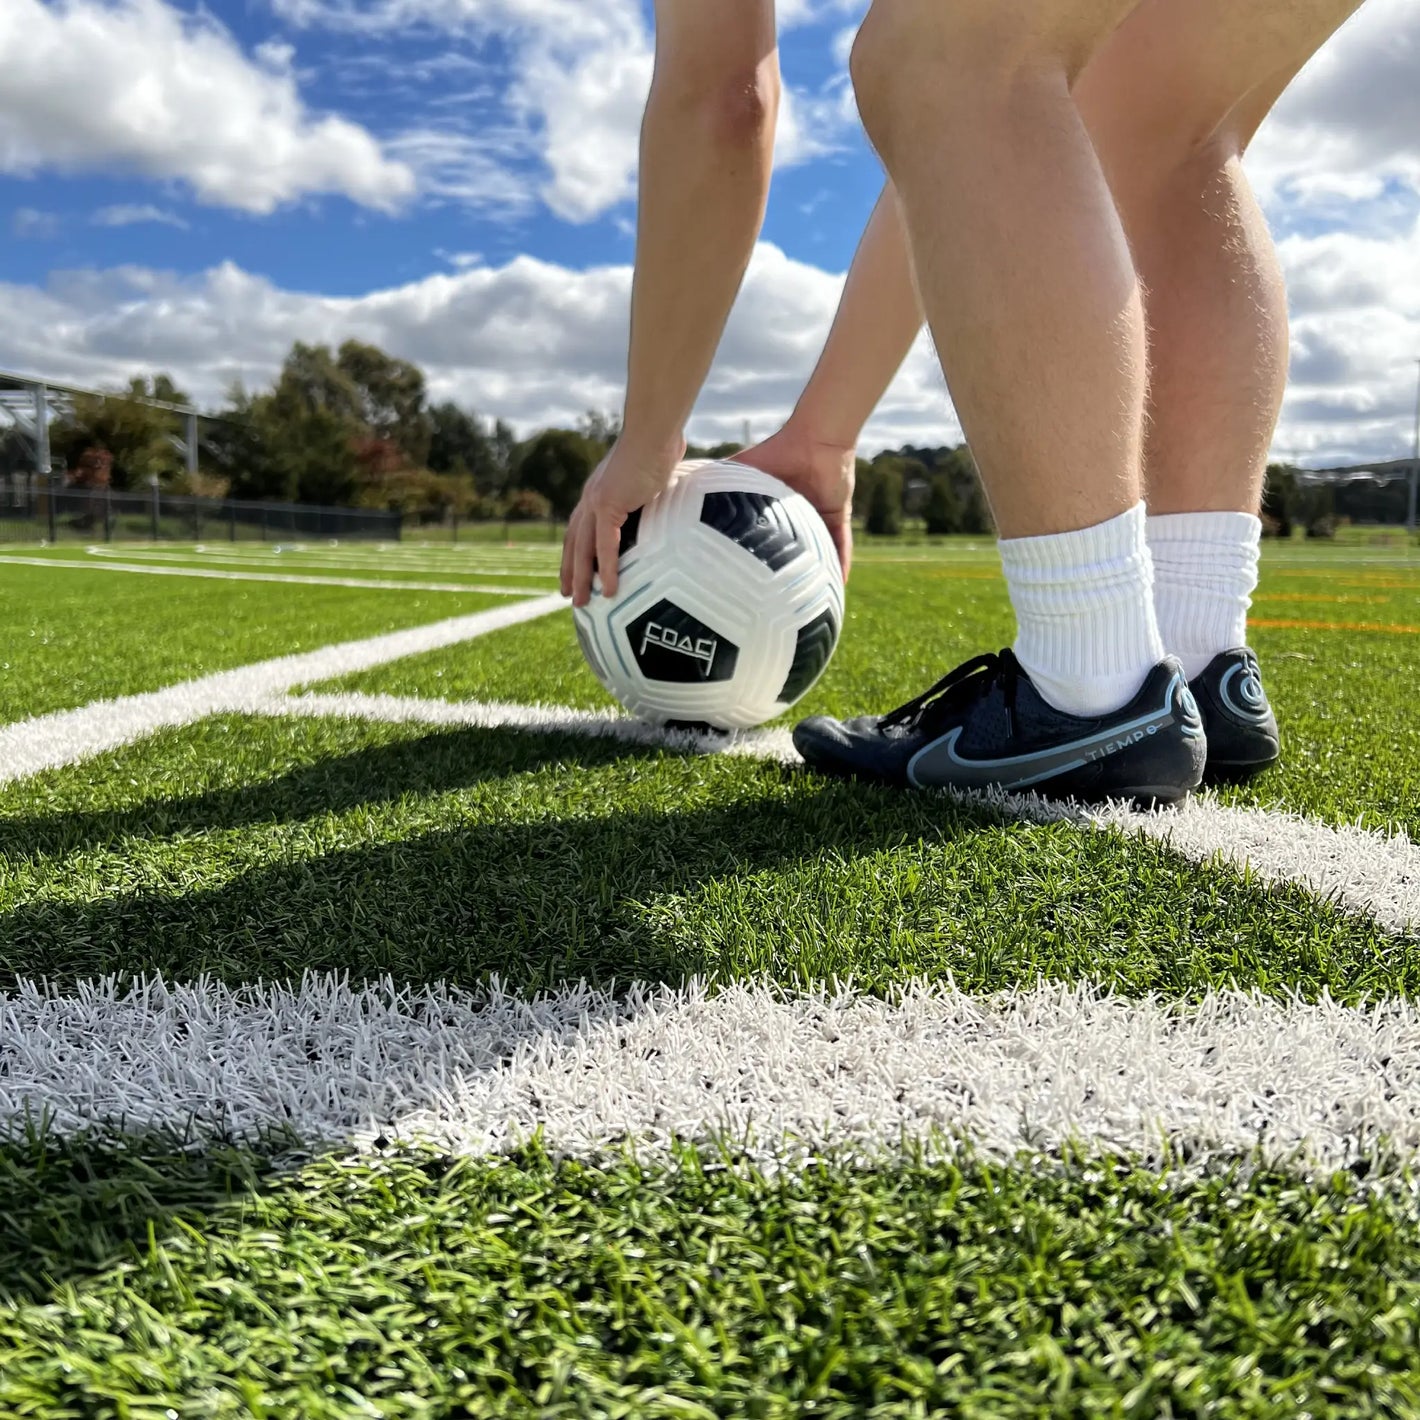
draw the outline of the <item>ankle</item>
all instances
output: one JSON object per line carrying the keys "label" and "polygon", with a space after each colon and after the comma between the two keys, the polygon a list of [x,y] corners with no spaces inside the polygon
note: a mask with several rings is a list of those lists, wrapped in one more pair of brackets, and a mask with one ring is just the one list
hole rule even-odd
{"label": "ankle", "polygon": [[1142,503],[1125,513],[1079,531],[1003,541],[999,547],[1018,626],[1016,655],[1042,697],[1057,709],[1080,717],[1107,715],[1129,702],[1164,655],[1153,602],[1151,569]]}

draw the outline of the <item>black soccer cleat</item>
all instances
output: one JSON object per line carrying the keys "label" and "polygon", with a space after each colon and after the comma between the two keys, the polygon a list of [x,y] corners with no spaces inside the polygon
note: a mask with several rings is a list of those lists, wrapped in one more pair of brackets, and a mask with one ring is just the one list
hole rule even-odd
{"label": "black soccer cleat", "polygon": [[844,723],[825,716],[808,719],[795,727],[793,741],[808,765],[823,772],[866,777],[917,788],[994,789],[1089,801],[1124,799],[1145,804],[1178,802],[1202,782],[1206,751],[1203,726],[1180,664],[1168,657],[1153,670],[1134,699],[1120,711],[1099,718],[1080,718],[1058,711],[1042,698],[1010,650],[967,662],[915,700],[883,717],[862,717]]}
{"label": "black soccer cleat", "polygon": [[1262,683],[1257,657],[1250,649],[1242,648],[1220,654],[1190,684],[1204,724],[1208,748],[1205,783],[1238,783],[1249,779],[1276,762],[1280,755],[1280,732]]}

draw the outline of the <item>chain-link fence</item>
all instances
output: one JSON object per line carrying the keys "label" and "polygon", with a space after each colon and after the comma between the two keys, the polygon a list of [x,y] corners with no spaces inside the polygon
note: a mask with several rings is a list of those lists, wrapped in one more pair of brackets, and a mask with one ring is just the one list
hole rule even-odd
{"label": "chain-link fence", "polygon": [[51,488],[45,481],[31,477],[0,477],[0,542],[218,541],[275,541],[305,538],[399,540],[404,522],[400,514],[387,511],[174,496],[159,491],[122,493],[107,489]]}

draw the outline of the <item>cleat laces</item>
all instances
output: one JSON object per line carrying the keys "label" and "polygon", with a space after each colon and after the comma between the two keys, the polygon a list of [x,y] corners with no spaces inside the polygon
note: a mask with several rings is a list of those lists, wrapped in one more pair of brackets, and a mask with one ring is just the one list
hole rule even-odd
{"label": "cleat laces", "polygon": [[1016,696],[1021,668],[1012,650],[1006,649],[997,654],[981,655],[956,668],[919,696],[883,717],[879,723],[882,730],[930,728],[933,722],[984,697],[998,684],[1003,686],[1008,723],[1014,727]]}

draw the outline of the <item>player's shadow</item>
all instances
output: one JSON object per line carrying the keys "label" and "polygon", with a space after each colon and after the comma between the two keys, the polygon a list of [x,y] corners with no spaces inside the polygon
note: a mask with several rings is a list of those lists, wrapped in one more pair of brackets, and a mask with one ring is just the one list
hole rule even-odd
{"label": "player's shadow", "polygon": [[[649,927],[645,903],[718,879],[827,855],[850,857],[907,841],[973,832],[994,816],[950,801],[843,782],[819,781],[786,792],[783,783],[804,771],[767,765],[754,791],[683,809],[612,810],[598,795],[619,792],[620,780],[588,777],[554,814],[543,810],[547,789],[519,804],[520,818],[451,800],[438,827],[394,839],[370,841],[249,869],[212,886],[124,893],[85,902],[46,896],[0,914],[0,990],[27,976],[56,982],[145,970],[188,980],[202,972],[229,981],[297,979],[308,969],[475,986],[496,975],[526,990],[576,978],[674,980],[715,971],[715,959],[678,933],[672,940]],[[621,743],[497,730],[422,737],[295,769],[260,784],[114,812],[8,822],[7,831],[35,851],[60,852],[137,835],[175,837],[211,829],[309,820],[417,793],[426,797],[565,763],[570,771],[656,757],[662,752]]]}
{"label": "player's shadow", "polygon": [[0,862],[71,853],[128,839],[158,839],[207,831],[300,821],[317,814],[340,814],[364,806],[375,806],[422,794],[449,792],[551,766],[590,768],[659,753],[655,749],[615,740],[565,734],[531,735],[510,729],[487,730],[452,728],[302,762],[278,774],[253,780],[238,737],[234,735],[234,758],[244,775],[240,783],[176,797],[152,794],[119,807],[0,817]]}
{"label": "player's shadow", "polygon": [[[675,981],[717,971],[715,953],[692,933],[658,929],[647,904],[720,879],[828,856],[842,860],[902,843],[971,833],[992,819],[982,810],[850,783],[802,780],[799,769],[766,765],[748,788],[693,807],[615,810],[596,796],[621,789],[621,776],[585,775],[586,769],[651,761],[663,752],[623,743],[499,730],[424,735],[297,767],[259,783],[95,814],[67,814],[6,821],[7,851],[65,853],[134,836],[177,837],[206,830],[305,821],[417,795],[426,797],[542,770],[570,794],[555,814],[546,810],[547,788],[516,802],[522,819],[452,798],[432,815],[440,826],[391,840],[347,843],[321,855],[265,864],[202,888],[180,884],[86,901],[45,898],[0,913],[0,988],[11,989],[20,977],[56,982],[141,971],[186,981],[203,972],[228,982],[294,980],[310,970],[478,987],[494,975],[525,992],[570,981]],[[176,1149],[156,1168],[139,1155],[64,1144],[46,1153],[12,1144],[0,1148],[0,1294],[43,1298],[59,1283],[131,1259],[178,1219],[208,1214],[263,1180],[242,1175],[242,1156],[206,1161]]]}

